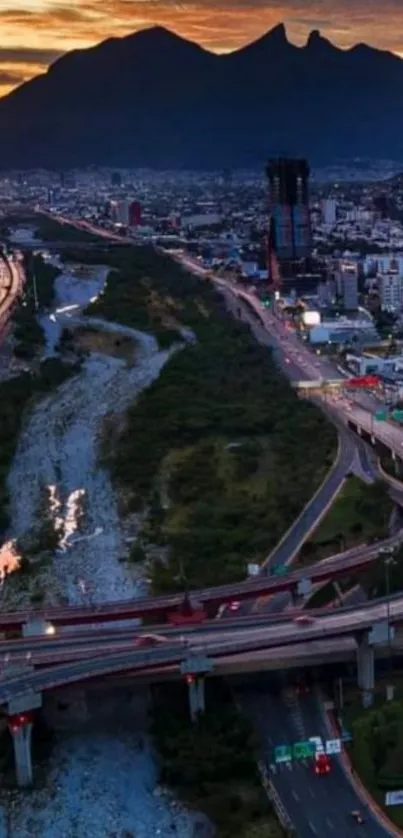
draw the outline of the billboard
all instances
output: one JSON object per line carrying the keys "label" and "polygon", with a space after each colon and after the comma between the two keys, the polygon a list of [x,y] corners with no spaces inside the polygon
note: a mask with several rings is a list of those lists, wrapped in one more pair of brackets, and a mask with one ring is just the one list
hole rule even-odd
{"label": "billboard", "polygon": [[321,321],[320,313],[316,311],[304,311],[302,314],[302,318],[304,325],[310,327],[319,325]]}

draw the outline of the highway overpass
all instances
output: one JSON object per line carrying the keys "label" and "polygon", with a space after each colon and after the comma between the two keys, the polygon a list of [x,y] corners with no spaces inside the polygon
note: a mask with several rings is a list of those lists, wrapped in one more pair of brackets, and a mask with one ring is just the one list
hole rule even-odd
{"label": "highway overpass", "polygon": [[[63,684],[79,682],[96,676],[128,671],[143,671],[180,663],[190,655],[204,655],[214,659],[264,650],[265,651],[317,641],[323,642],[331,639],[348,637],[359,638],[370,632],[377,623],[384,624],[386,618],[390,616],[390,623],[397,625],[403,624],[403,595],[399,594],[391,597],[329,612],[319,611],[314,616],[306,615],[306,623],[300,624],[284,615],[279,621],[268,621],[266,617],[249,619],[249,624],[242,618],[229,622],[219,623],[214,620],[201,627],[195,627],[187,635],[182,635],[179,629],[152,647],[139,647],[134,643],[127,642],[127,649],[107,652],[103,645],[99,644],[101,651],[98,657],[95,643],[91,650],[92,657],[66,663],[61,663],[30,673],[23,672],[8,676],[6,667],[0,685],[0,703],[6,703],[14,698],[25,696],[33,691],[52,689]],[[27,659],[27,664],[35,652],[35,638],[31,638],[31,655]],[[73,646],[76,642],[72,636],[65,638],[67,648],[69,641]],[[39,642],[43,645],[54,641],[41,638]]]}
{"label": "highway overpass", "polygon": [[[403,531],[381,542],[356,547],[311,566],[288,572],[283,575],[266,575],[262,574],[247,581],[198,590],[191,592],[190,608],[195,603],[196,616],[203,620],[203,612],[198,606],[207,610],[211,608],[215,611],[220,605],[236,600],[241,601],[288,591],[298,592],[298,585],[309,579],[312,585],[353,575],[368,568],[378,556],[380,549],[392,549],[400,544],[403,538]],[[104,624],[147,617],[169,619],[169,615],[180,614],[184,604],[183,593],[163,596],[121,601],[93,607],[82,606],[46,607],[40,610],[24,610],[0,614],[0,630],[17,630],[34,619],[43,619],[57,626]],[[183,624],[192,619],[191,612],[188,616],[184,615]]]}
{"label": "highway overpass", "polygon": [[[27,653],[25,664],[20,662],[15,665],[4,657],[4,667],[0,684],[0,703],[6,706],[15,752],[18,778],[21,785],[29,784],[32,779],[30,736],[34,710],[41,704],[43,692],[69,684],[85,683],[90,680],[131,673],[133,677],[158,674],[162,677],[174,669],[187,679],[189,690],[191,712],[193,716],[204,707],[204,676],[222,671],[247,671],[264,668],[264,659],[284,661],[287,647],[299,658],[321,661],[338,652],[337,643],[344,655],[346,641],[356,644],[358,683],[367,704],[371,703],[374,684],[374,646],[385,645],[385,634],[379,638],[379,628],[384,628],[385,624],[403,625],[403,595],[398,595],[355,607],[305,617],[303,624],[285,617],[279,622],[268,623],[266,619],[252,621],[246,626],[244,618],[231,624],[210,621],[209,626],[195,627],[185,636],[178,633],[165,638],[161,637],[151,646],[143,646],[128,640],[124,648],[118,646],[112,651],[100,642],[91,648],[79,648],[78,659],[61,663],[64,651],[59,649],[57,664],[36,669],[31,665],[35,659],[35,640],[31,637],[32,653]],[[73,635],[65,638],[67,651],[69,642],[74,645],[78,643]],[[40,643],[46,642],[42,637]]]}

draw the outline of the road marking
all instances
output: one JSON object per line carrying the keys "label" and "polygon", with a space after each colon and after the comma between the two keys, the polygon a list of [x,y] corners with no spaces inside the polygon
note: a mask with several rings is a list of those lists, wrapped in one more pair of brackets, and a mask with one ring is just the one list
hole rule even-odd
{"label": "road marking", "polygon": [[313,825],[311,821],[308,821],[308,824],[311,830],[314,834],[317,834],[317,831],[314,825]]}
{"label": "road marking", "polygon": [[296,791],[293,788],[292,793],[292,794],[296,802],[299,802],[299,798],[300,799]]}
{"label": "road marking", "polygon": [[330,818],[326,818],[326,822],[330,829],[334,830],[334,825]]}
{"label": "road marking", "polygon": [[315,799],[315,794],[312,788],[310,786],[309,788],[309,792],[313,799],[314,797]]}

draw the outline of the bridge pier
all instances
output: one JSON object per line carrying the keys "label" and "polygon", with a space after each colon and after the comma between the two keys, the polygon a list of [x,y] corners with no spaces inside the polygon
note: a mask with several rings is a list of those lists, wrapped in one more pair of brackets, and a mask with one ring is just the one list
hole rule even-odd
{"label": "bridge pier", "polygon": [[357,681],[358,685],[361,690],[361,698],[363,707],[368,708],[373,705],[374,695],[375,667],[374,648],[370,643],[368,632],[358,639],[357,654]]}
{"label": "bridge pier", "polygon": [[204,676],[195,677],[191,675],[187,675],[187,680],[189,696],[189,707],[191,719],[194,722],[200,713],[204,713],[205,709],[205,691]]}
{"label": "bridge pier", "polygon": [[22,788],[32,785],[33,779],[33,775],[31,747],[32,721],[19,721],[17,717],[9,717],[8,722],[8,726],[12,737],[13,743],[15,766],[17,785]]}
{"label": "bridge pier", "polygon": [[205,675],[213,670],[213,662],[205,657],[197,655],[186,660],[181,664],[180,671],[185,677],[188,688],[190,717],[192,721],[195,721],[200,713],[204,713],[205,709]]}
{"label": "bridge pier", "polygon": [[39,708],[42,703],[42,695],[33,693],[23,697],[11,700],[8,704],[8,727],[13,740],[13,744],[17,785],[22,788],[32,785],[33,779],[33,769],[32,764],[31,741],[32,729],[34,718],[34,710]]}

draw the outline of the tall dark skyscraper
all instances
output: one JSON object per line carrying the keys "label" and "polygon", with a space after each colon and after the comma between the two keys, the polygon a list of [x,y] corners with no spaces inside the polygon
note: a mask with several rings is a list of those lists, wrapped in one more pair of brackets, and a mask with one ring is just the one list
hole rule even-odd
{"label": "tall dark skyscraper", "polygon": [[274,249],[278,262],[296,262],[309,256],[311,252],[312,242],[309,207],[309,187],[308,183],[310,171],[306,160],[300,159],[277,158],[269,160],[266,170],[269,187],[269,222],[271,245]]}
{"label": "tall dark skyscraper", "polygon": [[112,187],[121,187],[122,183],[122,177],[120,172],[111,172],[111,183]]}

